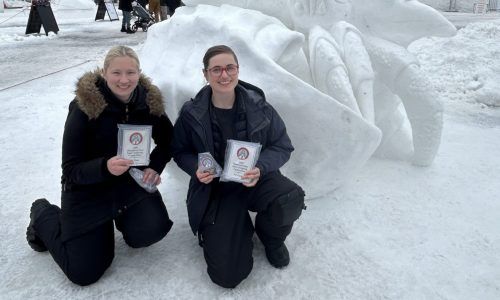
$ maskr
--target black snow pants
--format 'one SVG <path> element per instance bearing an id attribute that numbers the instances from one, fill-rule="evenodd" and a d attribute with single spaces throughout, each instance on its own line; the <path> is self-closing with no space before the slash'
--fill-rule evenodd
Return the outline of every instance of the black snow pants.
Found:
<path id="1" fill-rule="evenodd" d="M 298 185 L 277 171 L 262 176 L 254 187 L 248 188 L 238 183 L 216 183 L 212 192 L 209 206 L 206 211 L 198 234 L 207 265 L 207 272 L 213 282 L 225 288 L 233 288 L 248 276 L 253 266 L 253 259 L 252 255 L 253 245 L 252 238 L 255 231 L 264 246 L 273 248 L 283 243 L 292 230 L 293 223 L 299 217 L 304 206 L 304 192 Z M 257 212 L 254 229 L 249 211 Z"/>
<path id="2" fill-rule="evenodd" d="M 59 207 L 53 205 L 44 210 L 40 216 L 35 220 L 34 228 L 38 237 L 42 240 L 55 261 L 70 280 L 76 284 L 84 286 L 96 282 L 110 265 L 114 257 L 114 225 L 112 219 L 81 235 L 66 241 L 61 241 L 61 232 L 60 211 Z M 169 217 L 161 196 L 148 198 L 144 201 L 140 201 L 125 210 L 121 210 L 119 215 L 114 220 L 116 227 L 123 235 L 124 241 L 131 247 L 137 248 L 148 246 L 161 240 L 168 232 L 173 224 Z"/>

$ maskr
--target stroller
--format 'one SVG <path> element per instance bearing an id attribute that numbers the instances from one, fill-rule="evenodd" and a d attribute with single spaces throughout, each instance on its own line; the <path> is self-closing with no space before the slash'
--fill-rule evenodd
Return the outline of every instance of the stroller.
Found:
<path id="1" fill-rule="evenodd" d="M 137 19 L 131 27 L 131 30 L 135 32 L 140 28 L 145 32 L 147 31 L 149 27 L 155 23 L 155 20 L 151 14 L 140 4 L 136 2 L 133 3 L 133 8 L 132 15 L 137 17 Z"/>

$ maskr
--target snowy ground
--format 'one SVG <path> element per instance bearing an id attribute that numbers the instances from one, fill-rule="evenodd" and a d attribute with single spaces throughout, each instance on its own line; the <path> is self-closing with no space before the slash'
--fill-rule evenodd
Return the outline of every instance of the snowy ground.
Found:
<path id="1" fill-rule="evenodd" d="M 59 205 L 60 151 L 63 126 L 75 81 L 82 73 L 99 65 L 108 47 L 122 43 L 139 50 L 147 34 L 141 32 L 131 35 L 119 33 L 120 22 L 94 21 L 95 11 L 55 11 L 60 30 L 59 35 L 24 37 L 28 13 L 17 9 L 0 14 L 0 104 L 0 124 L 4 130 L 0 132 L 0 187 L 0 299 L 87 299 L 91 298 L 132 299 L 390 299 L 500 299 L 500 176 L 498 159 L 500 146 L 500 109 L 483 104 L 482 87 L 499 82 L 500 23 L 467 26 L 469 33 L 450 39 L 423 39 L 410 48 L 422 60 L 422 66 L 434 83 L 432 87 L 445 97 L 445 123 L 441 148 L 433 165 L 428 168 L 418 168 L 402 162 L 371 159 L 359 173 L 340 189 L 324 198 L 307 200 L 308 209 L 297 223 L 287 243 L 291 253 L 291 264 L 285 270 L 276 270 L 267 263 L 261 243 L 255 240 L 254 269 L 247 280 L 235 289 L 227 290 L 212 284 L 206 273 L 202 252 L 188 226 L 185 204 L 186 177 L 177 175 L 175 164 L 171 163 L 160 187 L 170 214 L 175 223 L 169 235 L 155 246 L 140 250 L 128 248 L 118 233 L 116 239 L 116 256 L 112 265 L 97 284 L 82 288 L 68 281 L 48 254 L 36 253 L 29 248 L 25 239 L 29 208 L 34 198 L 45 197 Z M 471 58 L 479 63 L 469 65 Z M 493 90 L 490 99 L 497 96 Z"/>

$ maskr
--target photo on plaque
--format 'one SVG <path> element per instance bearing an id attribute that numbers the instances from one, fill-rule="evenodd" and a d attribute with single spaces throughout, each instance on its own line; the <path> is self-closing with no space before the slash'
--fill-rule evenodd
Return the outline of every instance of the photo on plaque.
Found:
<path id="1" fill-rule="evenodd" d="M 221 181 L 231 181 L 243 183 L 249 183 L 248 179 L 241 179 L 245 172 L 255 167 L 261 150 L 262 144 L 235 140 L 234 140 L 228 139 L 225 155 L 225 165 L 221 177 Z"/>
<path id="2" fill-rule="evenodd" d="M 149 166 L 150 158 L 152 128 L 152 125 L 140 125 L 118 124 L 118 144 L 117 155 L 123 158 L 133 160 L 134 162 L 132 166 Z"/>
<path id="3" fill-rule="evenodd" d="M 199 169 L 203 172 L 208 171 L 211 175 L 215 175 L 215 177 L 220 177 L 222 173 L 222 168 L 208 151 L 203 153 L 199 153 L 198 156 L 198 165 Z"/>

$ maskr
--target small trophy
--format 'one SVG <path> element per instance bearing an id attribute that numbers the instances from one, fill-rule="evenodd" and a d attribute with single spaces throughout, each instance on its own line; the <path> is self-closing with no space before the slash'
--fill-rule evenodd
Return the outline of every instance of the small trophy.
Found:
<path id="1" fill-rule="evenodd" d="M 132 166 L 149 166 L 150 158 L 152 127 L 151 125 L 140 125 L 118 124 L 118 148 L 117 155 L 123 158 L 133 160 L 134 162 Z"/>
<path id="2" fill-rule="evenodd" d="M 222 173 L 222 168 L 208 151 L 203 153 L 199 153 L 198 156 L 198 165 L 199 169 L 203 172 L 207 171 L 208 172 L 212 175 L 216 175 L 214 176 L 219 178 Z"/>
<path id="3" fill-rule="evenodd" d="M 250 179 L 241 179 L 245 172 L 254 168 L 260 153 L 262 145 L 258 143 L 256 143 L 228 139 L 225 155 L 225 165 L 221 177 L 221 181 L 231 181 L 243 183 L 249 183 Z"/>

